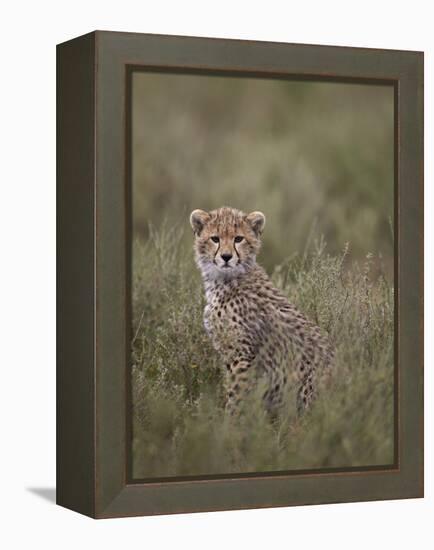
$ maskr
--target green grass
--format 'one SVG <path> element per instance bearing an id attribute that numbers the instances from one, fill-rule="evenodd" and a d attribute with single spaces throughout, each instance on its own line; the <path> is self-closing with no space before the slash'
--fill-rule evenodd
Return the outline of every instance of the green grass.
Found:
<path id="1" fill-rule="evenodd" d="M 289 405 L 278 422 L 271 425 L 256 394 L 252 395 L 248 404 L 249 414 L 230 421 L 224 415 L 224 373 L 202 325 L 204 300 L 200 276 L 193 262 L 192 249 L 184 246 L 186 239 L 180 226 L 172 229 L 151 230 L 147 242 L 135 242 L 133 254 L 133 327 L 132 360 L 133 414 L 133 476 L 138 478 L 375 465 L 393 463 L 393 316 L 393 289 L 381 269 L 381 259 L 369 254 L 363 262 L 354 263 L 347 248 L 337 255 L 329 255 L 322 239 L 307 246 L 306 251 L 292 256 L 274 269 L 273 280 L 308 317 L 329 332 L 336 349 L 334 375 L 328 388 L 323 390 L 310 412 L 300 419 L 296 418 L 293 395 L 289 396 Z"/>

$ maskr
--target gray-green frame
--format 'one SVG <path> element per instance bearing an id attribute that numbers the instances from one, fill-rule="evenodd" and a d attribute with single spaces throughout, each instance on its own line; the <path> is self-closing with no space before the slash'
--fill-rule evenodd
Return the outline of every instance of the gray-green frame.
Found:
<path id="1" fill-rule="evenodd" d="M 423 497 L 423 52 L 413 52 L 166 36 L 97 31 L 57 46 L 58 152 L 58 281 L 57 438 L 57 503 L 95 518 L 308 504 Z M 133 69 L 224 73 L 282 78 L 326 79 L 389 84 L 395 87 L 395 257 L 396 312 L 395 377 L 396 461 L 391 467 L 340 471 L 298 472 L 217 478 L 158 480 L 143 483 L 129 479 L 130 425 L 128 418 L 130 401 L 129 354 L 130 195 L 128 134 L 129 79 Z"/>

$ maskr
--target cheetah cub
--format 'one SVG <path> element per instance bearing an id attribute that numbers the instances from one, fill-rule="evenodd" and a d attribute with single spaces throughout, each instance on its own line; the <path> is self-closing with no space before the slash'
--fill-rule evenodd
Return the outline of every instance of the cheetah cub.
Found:
<path id="1" fill-rule="evenodd" d="M 328 371 L 332 361 L 333 353 L 327 338 L 321 334 L 319 328 L 307 320 L 272 283 L 265 271 L 255 262 L 261 243 L 260 239 L 265 225 L 265 216 L 260 212 L 245 213 L 229 207 L 223 207 L 213 211 L 194 210 L 189 217 L 195 236 L 194 246 L 196 262 L 202 274 L 206 296 L 206 306 L 204 312 L 204 324 L 215 349 L 223 360 L 227 370 L 227 411 L 231 414 L 239 412 L 245 397 L 259 379 L 265 380 L 264 405 L 270 413 L 277 414 L 291 386 L 297 385 L 297 411 L 300 413 L 309 406 L 316 394 L 320 372 Z"/>

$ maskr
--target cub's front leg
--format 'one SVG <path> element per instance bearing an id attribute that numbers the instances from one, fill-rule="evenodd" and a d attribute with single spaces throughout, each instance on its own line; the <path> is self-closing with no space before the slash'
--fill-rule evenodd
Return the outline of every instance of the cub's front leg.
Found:
<path id="1" fill-rule="evenodd" d="M 252 362 L 241 358 L 236 358 L 226 364 L 227 372 L 226 381 L 227 379 L 226 387 L 227 391 L 226 396 L 226 412 L 231 416 L 235 416 L 240 413 L 244 403 L 252 388 L 253 384 L 253 372 Z"/>

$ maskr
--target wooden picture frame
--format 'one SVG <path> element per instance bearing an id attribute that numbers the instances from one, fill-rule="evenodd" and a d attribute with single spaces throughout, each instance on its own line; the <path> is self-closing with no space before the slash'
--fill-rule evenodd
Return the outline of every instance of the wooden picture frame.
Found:
<path id="1" fill-rule="evenodd" d="M 406 498 L 423 497 L 423 53 L 417 52 L 257 42 L 96 31 L 57 46 L 58 240 L 57 475 L 57 504 L 96 518 Z M 390 84 L 395 90 L 395 393 L 395 464 L 386 467 L 206 477 L 191 479 L 153 480 L 141 484 L 130 478 L 130 450 L 131 428 L 128 418 L 129 384 L 131 195 L 129 181 L 129 122 L 127 112 L 131 89 L 131 74 L 137 67 L 158 71 L 203 73 Z"/>

